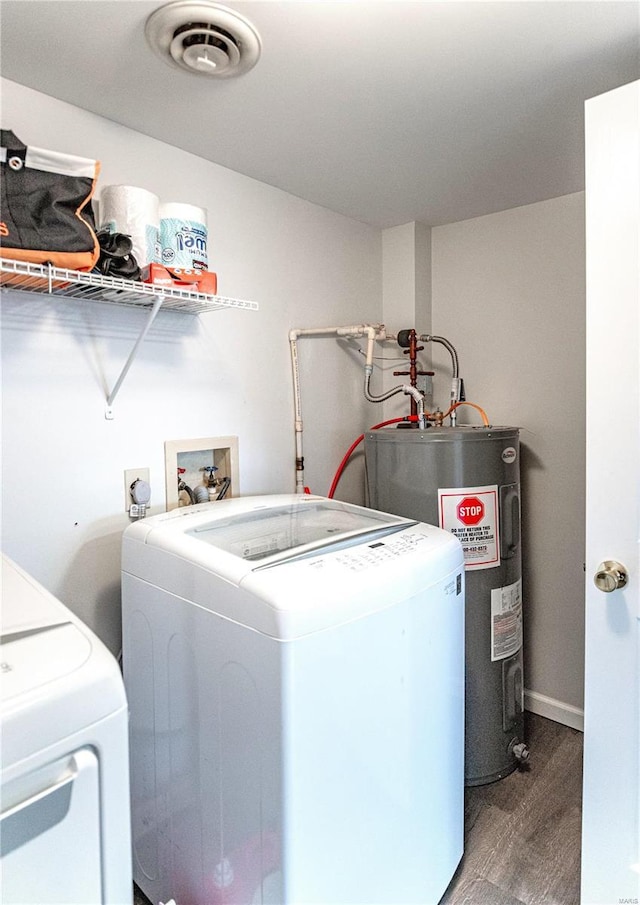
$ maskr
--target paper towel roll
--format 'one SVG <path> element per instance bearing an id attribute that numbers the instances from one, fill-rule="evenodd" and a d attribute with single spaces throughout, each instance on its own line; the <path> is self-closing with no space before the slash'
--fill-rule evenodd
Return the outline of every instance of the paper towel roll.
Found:
<path id="1" fill-rule="evenodd" d="M 167 202 L 160 205 L 160 233 L 161 263 L 168 267 L 200 271 L 208 270 L 208 248 L 207 211 L 191 204 L 175 202 Z"/>
<path id="2" fill-rule="evenodd" d="M 133 246 L 132 250 L 138 264 L 141 268 L 149 263 L 160 260 L 159 228 L 160 224 L 160 202 L 158 196 L 147 190 L 136 186 L 118 185 L 107 185 L 102 189 L 99 200 L 99 229 L 108 229 L 112 232 L 124 233 L 131 237 Z"/>

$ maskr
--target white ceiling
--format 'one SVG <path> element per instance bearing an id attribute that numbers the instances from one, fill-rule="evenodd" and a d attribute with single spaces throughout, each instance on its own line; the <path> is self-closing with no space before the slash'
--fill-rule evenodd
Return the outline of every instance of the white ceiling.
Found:
<path id="1" fill-rule="evenodd" d="M 545 0 L 496 2 L 444 0 L 251 0 L 225 3 L 249 18 L 262 36 L 263 54 L 254 70 L 234 80 L 217 81 L 181 72 L 156 57 L 144 42 L 144 21 L 162 2 L 139 0 L 1 0 L 2 75 L 350 217 L 384 227 L 416 220 L 434 226 L 563 195 L 583 189 L 583 100 L 640 77 L 640 4 L 634 0 Z"/>

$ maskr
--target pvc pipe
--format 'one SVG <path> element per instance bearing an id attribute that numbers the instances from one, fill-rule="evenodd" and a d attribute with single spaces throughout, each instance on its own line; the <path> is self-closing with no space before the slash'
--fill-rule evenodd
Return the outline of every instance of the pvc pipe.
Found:
<path id="1" fill-rule="evenodd" d="M 290 331 L 289 336 L 290 350 L 293 380 L 294 396 L 294 419 L 295 441 L 296 473 L 296 493 L 304 493 L 304 464 L 302 438 L 303 427 L 301 407 L 301 399 L 297 347 L 297 335 L 294 331 Z"/>
<path id="2" fill-rule="evenodd" d="M 410 385 L 403 385 L 402 390 L 406 395 L 410 395 L 417 402 L 418 416 L 418 421 L 419 429 L 424 430 L 426 427 L 426 422 L 424 406 L 424 397 L 417 388 Z"/>
<path id="3" fill-rule="evenodd" d="M 387 338 L 384 324 L 357 324 L 359 325 L 333 326 L 317 328 L 294 328 L 289 331 L 289 338 L 294 394 L 294 418 L 296 469 L 296 493 L 304 493 L 303 426 L 297 343 L 298 337 L 334 336 L 342 338 L 367 336 L 367 347 L 365 371 L 368 366 L 373 367 L 373 345 L 376 339 L 383 340 Z"/>
<path id="4" fill-rule="evenodd" d="M 373 336 L 373 338 L 385 339 L 387 336 L 384 324 L 357 324 L 359 325 L 337 326 L 330 326 L 318 328 L 294 328 L 289 331 L 289 339 L 296 339 L 302 336 L 311 336 L 334 335 L 345 337 Z"/>

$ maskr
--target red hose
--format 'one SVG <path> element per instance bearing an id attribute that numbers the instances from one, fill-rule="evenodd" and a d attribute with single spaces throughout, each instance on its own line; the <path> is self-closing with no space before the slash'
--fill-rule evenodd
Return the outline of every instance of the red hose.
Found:
<path id="1" fill-rule="evenodd" d="M 363 441 L 365 434 L 361 434 L 349 448 L 342 460 L 335 474 L 328 494 L 328 498 L 333 498 L 338 484 L 344 470 L 351 456 L 359 444 Z M 401 422 L 417 422 L 418 418 L 415 414 L 409 416 L 399 417 L 387 420 L 373 426 L 369 430 L 375 430 L 393 424 Z"/>

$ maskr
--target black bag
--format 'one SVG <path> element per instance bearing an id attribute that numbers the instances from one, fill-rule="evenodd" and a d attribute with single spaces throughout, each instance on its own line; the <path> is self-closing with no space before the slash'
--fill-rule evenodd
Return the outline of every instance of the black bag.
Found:
<path id="1" fill-rule="evenodd" d="M 91 270 L 97 262 L 100 251 L 95 229 L 95 220 L 91 201 L 100 168 L 98 161 L 24 145 L 11 131 L 1 129 L 0 134 L 0 238 L 1 242 L 0 257 L 39 264 L 50 263 L 58 267 L 74 270 Z"/>

